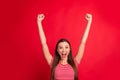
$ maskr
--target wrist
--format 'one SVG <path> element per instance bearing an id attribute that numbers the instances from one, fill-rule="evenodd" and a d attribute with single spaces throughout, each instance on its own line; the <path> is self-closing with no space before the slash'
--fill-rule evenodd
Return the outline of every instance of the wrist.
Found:
<path id="1" fill-rule="evenodd" d="M 91 24 L 92 22 L 92 20 L 88 20 L 88 23 Z"/>

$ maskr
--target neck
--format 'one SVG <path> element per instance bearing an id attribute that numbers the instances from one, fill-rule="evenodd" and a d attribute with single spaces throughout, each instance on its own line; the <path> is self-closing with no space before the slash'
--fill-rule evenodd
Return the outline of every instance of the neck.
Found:
<path id="1" fill-rule="evenodd" d="M 67 64 L 68 62 L 67 63 L 67 58 L 63 58 L 65 59 L 61 59 L 60 62 L 62 64 Z"/>

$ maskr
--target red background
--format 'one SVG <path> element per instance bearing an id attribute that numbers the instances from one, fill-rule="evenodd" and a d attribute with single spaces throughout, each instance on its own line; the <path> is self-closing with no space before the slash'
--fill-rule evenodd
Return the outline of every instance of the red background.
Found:
<path id="1" fill-rule="evenodd" d="M 36 20 L 37 14 L 42 13 L 46 14 L 45 15 L 45 19 L 43 22 L 43 26 L 47 40 L 50 51 L 53 56 L 55 44 L 60 38 L 67 38 L 71 43 L 73 51 L 73 55 L 74 57 L 76 53 L 83 33 L 86 26 L 85 14 L 90 12 L 93 16 L 93 21 L 91 27 L 90 33 L 88 38 L 84 55 L 81 63 L 79 66 L 79 80 L 120 80 L 120 46 L 120 42 L 119 44 L 120 38 L 120 26 L 119 22 L 120 18 L 119 5 L 119 1 L 115 0 L 106 1 L 104 0 L 97 1 L 95 0 L 55 0 L 19 0 L 21 1 L 13 0 L 8 0 L 10 1 L 3 0 L 5 1 L 0 1 L 0 58 L 1 56 L 0 65 L 0 71 L 1 75 L 0 76 L 1 80 L 49 80 L 50 78 L 50 69 L 45 60 L 41 49 L 41 45 L 39 37 L 37 25 Z"/>

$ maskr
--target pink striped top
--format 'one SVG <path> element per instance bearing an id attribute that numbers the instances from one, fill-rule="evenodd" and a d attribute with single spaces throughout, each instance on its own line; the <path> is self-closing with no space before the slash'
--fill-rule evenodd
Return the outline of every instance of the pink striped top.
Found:
<path id="1" fill-rule="evenodd" d="M 74 71 L 71 65 L 70 64 L 66 64 L 64 65 L 60 63 L 59 62 L 55 69 L 54 76 L 55 80 L 74 80 Z M 78 67 L 78 63 L 75 58 L 74 61 L 76 65 L 76 67 Z"/>

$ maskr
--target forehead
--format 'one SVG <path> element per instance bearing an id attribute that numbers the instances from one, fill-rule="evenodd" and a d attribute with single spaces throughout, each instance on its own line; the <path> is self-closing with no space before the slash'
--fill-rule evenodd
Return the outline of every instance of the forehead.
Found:
<path id="1" fill-rule="evenodd" d="M 66 42 L 61 42 L 57 45 L 60 46 L 68 46 L 70 45 Z"/>

